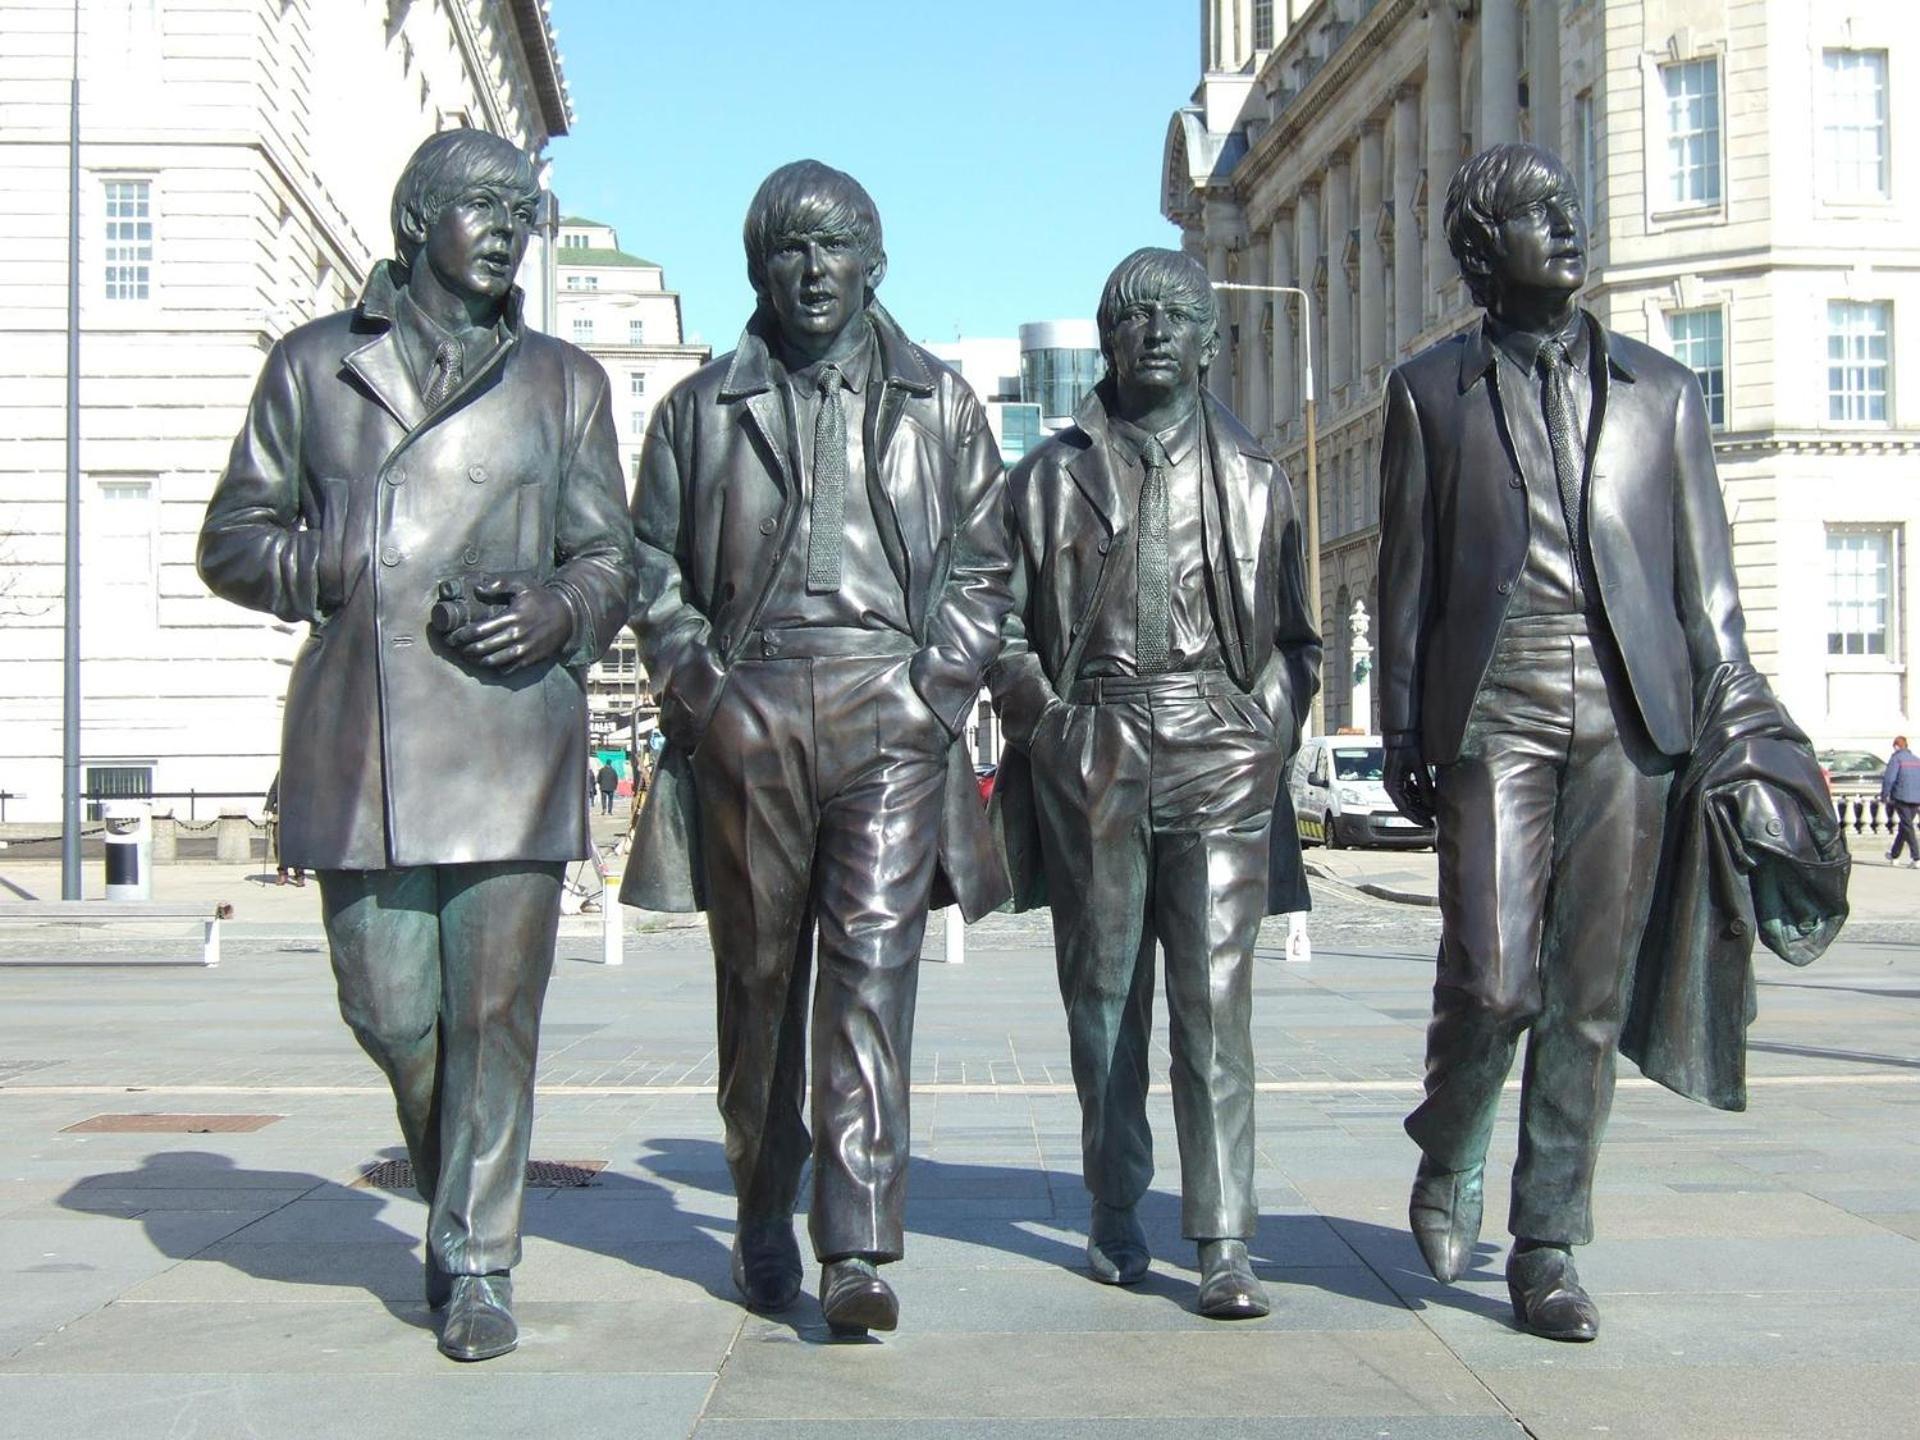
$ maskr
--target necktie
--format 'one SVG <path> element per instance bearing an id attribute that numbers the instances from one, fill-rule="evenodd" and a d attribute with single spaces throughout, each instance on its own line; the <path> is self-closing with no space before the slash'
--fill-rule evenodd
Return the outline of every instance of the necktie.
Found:
<path id="1" fill-rule="evenodd" d="M 1149 437 L 1142 447 L 1142 457 L 1147 467 L 1138 505 L 1137 624 L 1136 650 L 1139 669 L 1143 674 L 1166 670 L 1170 656 L 1170 579 L 1168 553 L 1169 506 L 1168 481 L 1169 457 L 1158 437 Z"/>
<path id="2" fill-rule="evenodd" d="M 433 369 L 424 398 L 428 410 L 438 409 L 460 384 L 463 368 L 463 352 L 458 341 L 446 338 L 437 345 L 433 359 Z"/>
<path id="3" fill-rule="evenodd" d="M 845 496 L 848 477 L 848 462 L 845 415 L 841 399 L 840 373 L 835 366 L 826 365 L 817 374 L 820 402 L 814 432 L 812 485 L 809 509 L 809 535 L 807 590 L 811 593 L 832 593 L 839 590 L 842 582 Z"/>
<path id="4" fill-rule="evenodd" d="M 1561 504 L 1566 523 L 1576 582 L 1586 589 L 1589 567 L 1585 558 L 1583 477 L 1584 460 L 1573 416 L 1573 403 L 1569 383 L 1570 360 L 1566 346 L 1556 339 L 1542 344 L 1536 361 L 1544 376 L 1543 405 Z"/>

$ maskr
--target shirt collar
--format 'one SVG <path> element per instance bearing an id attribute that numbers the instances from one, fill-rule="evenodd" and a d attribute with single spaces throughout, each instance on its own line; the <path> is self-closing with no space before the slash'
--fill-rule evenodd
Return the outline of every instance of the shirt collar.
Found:
<path id="1" fill-rule="evenodd" d="M 1565 326 L 1546 336 L 1507 324 L 1489 313 L 1484 321 L 1487 339 L 1522 371 L 1530 374 L 1535 370 L 1539 351 L 1543 344 L 1557 340 L 1566 347 L 1573 368 L 1583 372 L 1587 366 L 1589 339 L 1584 313 L 1576 308 Z"/>
<path id="2" fill-rule="evenodd" d="M 1166 451 L 1170 464 L 1177 467 L 1185 462 L 1197 447 L 1201 426 L 1200 406 L 1196 405 L 1187 415 L 1173 425 L 1154 434 Z M 1127 442 L 1136 456 L 1144 462 L 1143 450 L 1149 435 L 1144 429 L 1117 416 L 1112 416 L 1109 423 L 1112 431 Z"/>
<path id="3" fill-rule="evenodd" d="M 849 391 L 860 392 L 865 390 L 874 362 L 876 339 L 871 321 L 863 315 L 862 320 L 865 333 L 864 343 L 856 344 L 846 357 L 830 362 L 838 371 L 842 387 Z M 817 376 L 829 362 L 821 361 L 796 369 L 787 369 L 776 353 L 770 357 L 792 383 L 801 388 L 817 389 Z"/>

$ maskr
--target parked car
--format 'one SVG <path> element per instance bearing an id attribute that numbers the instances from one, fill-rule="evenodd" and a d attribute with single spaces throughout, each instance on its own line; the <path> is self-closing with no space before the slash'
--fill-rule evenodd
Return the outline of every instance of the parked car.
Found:
<path id="1" fill-rule="evenodd" d="M 1824 749 L 1816 752 L 1816 758 L 1833 788 L 1857 789 L 1863 786 L 1871 786 L 1876 792 L 1887 764 L 1886 757 L 1866 751 L 1850 749 Z"/>
<path id="2" fill-rule="evenodd" d="M 1316 736 L 1304 742 L 1289 771 L 1289 788 L 1302 844 L 1322 842 L 1330 846 L 1423 848 L 1434 843 L 1433 827 L 1418 825 L 1397 813 L 1383 786 L 1384 749 L 1381 737 L 1361 735 Z"/>
<path id="3" fill-rule="evenodd" d="M 982 802 L 989 802 L 991 798 L 997 773 L 997 764 L 990 763 L 977 765 L 974 770 Z"/>

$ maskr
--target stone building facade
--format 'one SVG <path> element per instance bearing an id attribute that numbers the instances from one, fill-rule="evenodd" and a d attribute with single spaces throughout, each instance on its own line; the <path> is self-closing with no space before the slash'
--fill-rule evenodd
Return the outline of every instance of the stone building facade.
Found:
<path id="1" fill-rule="evenodd" d="M 1920 373 L 1899 363 L 1920 308 L 1920 188 L 1907 155 L 1920 103 L 1901 82 L 1920 54 L 1904 0 L 1201 0 L 1202 77 L 1193 102 L 1172 116 L 1165 148 L 1163 209 L 1216 280 L 1298 287 L 1311 293 L 1320 459 L 1321 620 L 1328 639 L 1326 724 L 1373 728 L 1374 717 L 1353 715 L 1350 626 L 1358 606 L 1375 615 L 1380 400 L 1386 369 L 1474 319 L 1439 225 L 1448 180 L 1462 158 L 1489 143 L 1524 137 L 1560 152 L 1581 184 L 1592 238 L 1587 305 L 1608 325 L 1687 360 L 1707 395 L 1755 658 L 1817 743 L 1879 749 L 1916 714 L 1909 601 L 1920 578 L 1908 541 L 1920 525 Z M 1226 295 L 1229 342 L 1211 379 L 1303 481 L 1300 306 L 1289 297 Z"/>
<path id="2" fill-rule="evenodd" d="M 466 124 L 506 135 L 536 153 L 569 126 L 571 112 L 544 3 L 530 0 L 84 0 L 77 60 L 81 97 L 81 435 L 82 761 L 84 782 L 94 794 L 200 793 L 199 814 L 263 793 L 278 763 L 283 689 L 302 632 L 210 596 L 193 570 L 197 528 L 268 347 L 294 325 L 353 303 L 374 262 L 390 253 L 390 191 L 411 150 L 434 130 Z M 7 819 L 58 822 L 61 807 L 69 75 L 75 65 L 72 0 L 0 0 L 0 159 L 9 202 L 0 218 L 0 332 L 0 674 L 0 788 L 12 792 Z M 536 252 L 520 277 L 536 309 L 547 288 Z"/>
<path id="3" fill-rule="evenodd" d="M 679 294 L 666 287 L 663 267 L 621 249 L 615 228 L 589 219 L 570 217 L 561 220 L 555 259 L 555 333 L 582 347 L 606 368 L 613 390 L 613 409 L 624 474 L 633 482 L 652 409 L 670 390 L 711 358 L 711 346 L 685 343 Z M 650 729 L 657 715 L 630 631 L 623 631 L 606 656 L 589 670 L 588 694 L 592 745 L 625 767 L 624 752 L 635 745 L 637 729 Z"/>

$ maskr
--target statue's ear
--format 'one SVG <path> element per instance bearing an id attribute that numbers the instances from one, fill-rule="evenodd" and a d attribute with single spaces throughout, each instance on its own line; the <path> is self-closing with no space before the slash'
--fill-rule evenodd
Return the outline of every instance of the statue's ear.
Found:
<path id="1" fill-rule="evenodd" d="M 1210 331 L 1202 347 L 1200 358 L 1200 365 L 1203 370 L 1210 366 L 1220 350 L 1222 341 L 1217 323 Z"/>
<path id="2" fill-rule="evenodd" d="M 887 260 L 884 249 L 876 252 L 867 265 L 866 274 L 866 287 L 869 292 L 877 290 L 886 272 Z"/>
<path id="3" fill-rule="evenodd" d="M 419 210 L 413 205 L 402 206 L 400 221 L 402 234 L 411 243 L 417 246 L 423 244 L 427 237 L 427 225 Z"/>

